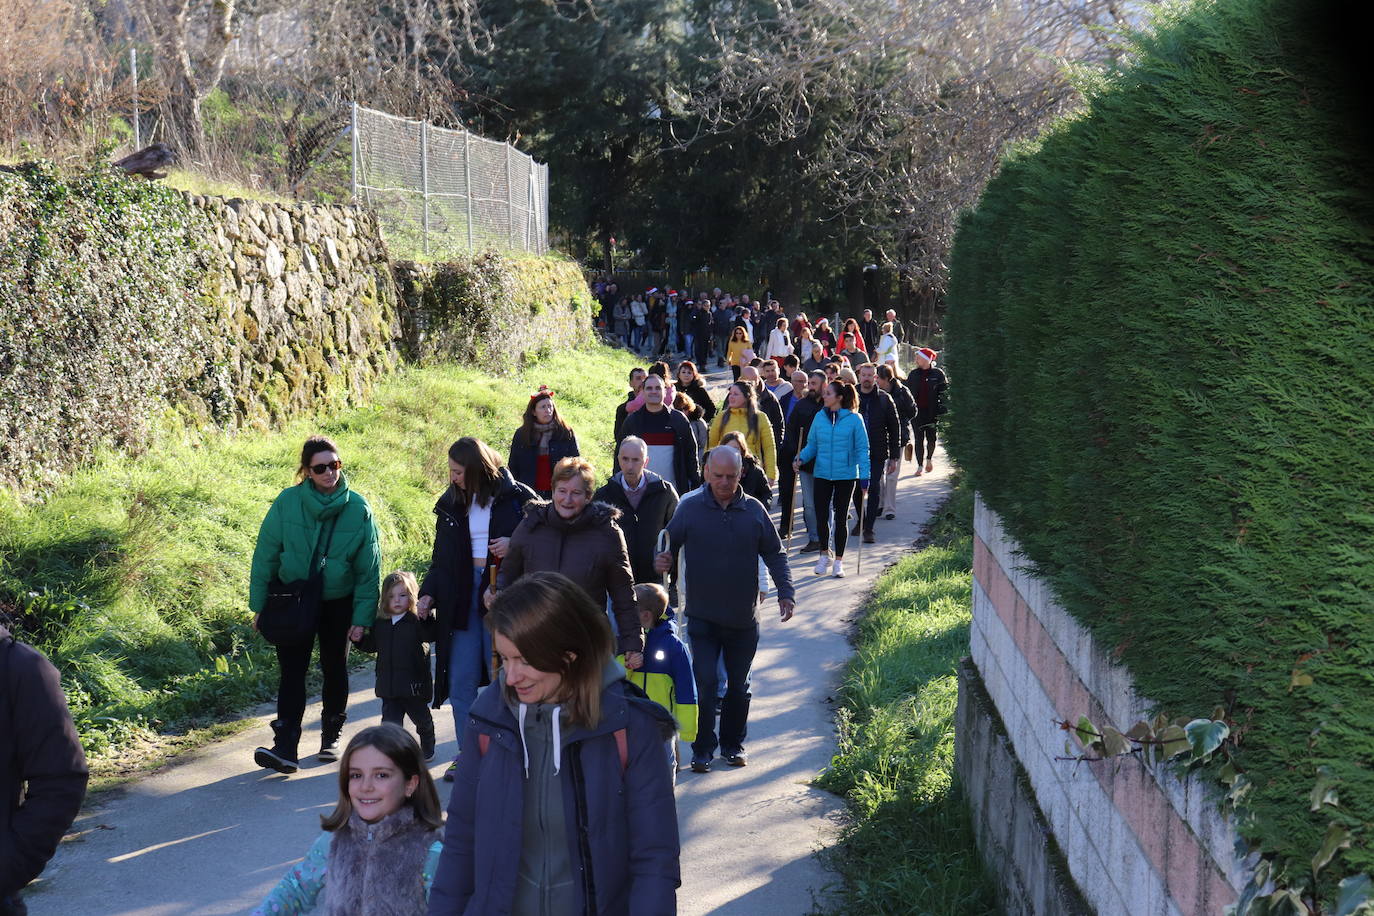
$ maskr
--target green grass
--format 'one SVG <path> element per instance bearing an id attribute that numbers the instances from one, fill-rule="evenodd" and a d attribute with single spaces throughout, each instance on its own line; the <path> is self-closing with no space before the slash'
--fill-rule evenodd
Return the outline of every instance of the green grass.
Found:
<path id="1" fill-rule="evenodd" d="M 298 419 L 279 431 L 199 435 L 168 428 L 152 450 L 138 458 L 104 455 L 66 477 L 39 502 L 25 502 L 12 492 L 0 491 L 0 608 L 17 618 L 19 636 L 38 645 L 58 664 L 83 743 L 96 758 L 146 743 L 156 734 L 180 733 L 227 717 L 275 694 L 276 670 L 271 650 L 249 629 L 246 602 L 248 570 L 259 523 L 276 494 L 291 483 L 300 442 L 317 431 L 333 437 L 343 452 L 351 486 L 366 497 L 377 515 L 386 568 L 426 569 L 433 530 L 432 504 L 446 483 L 446 448 L 458 435 L 477 435 L 504 455 L 531 389 L 544 382 L 559 390 L 559 410 L 578 432 L 581 447 L 600 472 L 608 471 L 614 408 L 623 395 L 627 356 L 606 347 L 561 352 L 513 377 L 495 377 L 478 369 L 441 366 L 405 369 L 379 385 L 366 405 Z"/>
<path id="2" fill-rule="evenodd" d="M 840 749 L 817 784 L 846 798 L 852 814 L 838 845 L 825 854 L 842 878 L 834 913 L 977 914 L 996 912 L 995 896 L 975 846 L 969 814 L 954 774 L 954 717 L 957 698 L 956 664 L 968 651 L 971 614 L 972 548 L 972 489 L 960 484 L 939 512 L 931 529 L 929 546 L 906 557 L 876 581 L 875 592 L 859 624 L 856 651 L 845 676 L 837 719 Z"/>

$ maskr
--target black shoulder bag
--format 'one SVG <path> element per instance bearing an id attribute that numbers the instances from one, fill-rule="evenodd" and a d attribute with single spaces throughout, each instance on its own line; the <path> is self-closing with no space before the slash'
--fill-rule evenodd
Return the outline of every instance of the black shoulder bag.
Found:
<path id="1" fill-rule="evenodd" d="M 321 608 L 323 589 L 323 574 L 327 561 L 329 548 L 337 522 L 337 518 L 331 520 L 321 551 L 318 540 L 311 561 L 307 578 L 285 583 L 275 576 L 268 582 L 266 600 L 258 622 L 259 633 L 271 644 L 282 647 L 295 646 L 309 642 L 317 631 Z"/>

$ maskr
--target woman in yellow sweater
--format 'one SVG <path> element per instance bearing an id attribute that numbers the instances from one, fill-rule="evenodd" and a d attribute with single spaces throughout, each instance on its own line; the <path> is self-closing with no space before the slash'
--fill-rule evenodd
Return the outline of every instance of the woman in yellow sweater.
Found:
<path id="1" fill-rule="evenodd" d="M 710 428 L 707 447 L 715 448 L 729 431 L 738 431 L 743 435 L 752 454 L 759 460 L 770 483 L 777 480 L 774 439 L 771 426 L 767 418 L 758 411 L 754 386 L 747 382 L 736 381 L 730 387 L 725 401 Z"/>
<path id="2" fill-rule="evenodd" d="M 735 380 L 739 379 L 742 365 L 746 362 L 744 358 L 745 351 L 752 349 L 752 344 L 748 336 L 747 330 L 742 326 L 738 326 L 733 329 L 727 348 L 727 360 Z"/>

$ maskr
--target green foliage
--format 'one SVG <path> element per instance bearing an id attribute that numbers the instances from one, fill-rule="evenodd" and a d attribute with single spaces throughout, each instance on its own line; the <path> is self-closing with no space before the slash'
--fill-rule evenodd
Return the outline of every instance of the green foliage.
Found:
<path id="1" fill-rule="evenodd" d="M 115 753 L 148 731 L 174 732 L 222 717 L 271 696 L 277 679 L 273 652 L 249 629 L 246 603 L 248 568 L 259 525 L 271 500 L 290 483 L 300 441 L 317 430 L 334 438 L 343 452 L 352 486 L 367 497 L 377 516 L 387 568 L 427 569 L 433 532 L 432 503 L 446 483 L 445 449 L 459 435 L 476 435 L 504 454 L 531 387 L 544 382 L 560 390 L 560 408 L 599 470 L 608 471 L 612 418 L 629 362 L 620 351 L 591 347 L 561 350 L 514 379 L 496 380 L 486 370 L 440 365 L 403 371 L 380 384 L 366 406 L 299 418 L 274 433 L 211 434 L 194 440 L 171 434 L 140 458 L 104 454 L 63 478 L 40 503 L 27 504 L 0 488 L 0 607 L 16 618 L 18 637 L 36 643 L 58 665 L 83 742 L 94 755 Z"/>
<path id="2" fill-rule="evenodd" d="M 836 913 L 995 913 L 997 901 L 976 849 L 968 810 L 954 776 L 954 715 L 958 691 L 956 670 L 960 658 L 967 653 L 971 600 L 972 489 L 959 486 L 941 511 L 928 547 L 903 559 L 878 580 L 872 600 L 860 622 L 855 654 L 845 676 L 838 713 L 839 751 L 817 782 L 821 787 L 846 796 L 853 818 L 829 858 L 843 878 Z"/>
<path id="3" fill-rule="evenodd" d="M 201 240 L 206 232 L 206 221 L 181 195 L 154 182 L 129 180 L 101 165 L 76 174 L 61 174 L 48 162 L 35 162 L 0 171 L 0 482 L 27 479 L 50 481 L 66 468 L 89 458 L 101 447 L 137 448 L 147 443 L 149 418 L 169 392 L 195 376 L 208 328 L 193 296 L 201 270 Z"/>
<path id="4" fill-rule="evenodd" d="M 401 262 L 395 269 L 403 299 L 402 320 L 406 354 L 411 360 L 455 360 L 502 372 L 554 349 L 580 346 L 591 338 L 592 300 L 579 266 L 561 256 L 523 257 L 487 251 L 457 256 L 440 263 Z"/>
<path id="5" fill-rule="evenodd" d="M 1345 72 L 1331 3 L 1238 0 L 1176 7 L 1154 35 L 1137 38 L 1126 67 L 1093 89 L 1088 110 L 1010 159 L 961 229 L 952 258 L 947 356 L 959 369 L 951 450 L 1067 608 L 1128 665 L 1142 691 L 1168 710 L 1198 710 L 1235 696 L 1232 763 L 1249 783 L 1242 833 L 1275 855 L 1274 877 L 1297 887 L 1334 820 L 1355 837 L 1306 894 L 1330 902 L 1340 875 L 1374 866 L 1374 516 L 1367 490 L 1374 473 L 1369 392 L 1374 389 L 1374 241 L 1362 111 Z M 1322 766 L 1340 782 L 1340 809 L 1312 812 L 1304 803 Z"/>

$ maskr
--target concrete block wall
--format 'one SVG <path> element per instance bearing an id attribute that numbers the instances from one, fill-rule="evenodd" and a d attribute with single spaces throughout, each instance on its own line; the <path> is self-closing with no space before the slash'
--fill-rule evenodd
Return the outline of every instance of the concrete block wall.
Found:
<path id="1" fill-rule="evenodd" d="M 976 502 L 971 673 L 987 693 L 1052 836 L 1064 854 L 1069 871 L 1091 908 L 1100 914 L 1140 916 L 1185 916 L 1221 913 L 1250 879 L 1248 867 L 1235 856 L 1235 833 L 1215 803 L 1215 789 L 1197 777 L 1179 779 L 1166 767 L 1124 757 L 1110 761 L 1077 763 L 1054 758 L 1077 754 L 1076 742 L 1066 754 L 1066 735 L 1055 723 L 1085 715 L 1100 726 L 1110 724 L 1124 732 L 1146 714 L 1151 703 L 1137 693 L 1127 670 L 1114 664 L 1089 634 L 1052 599 L 1049 589 L 1025 569 L 1029 564 L 1002 530 L 999 518 L 980 501 Z M 995 790 L 969 791 L 975 821 L 998 822 L 999 814 L 991 806 Z M 961 760 L 971 759 L 974 750 L 959 736 Z M 965 786 L 980 777 L 960 770 Z M 984 844 L 984 856 L 997 856 Z"/>

